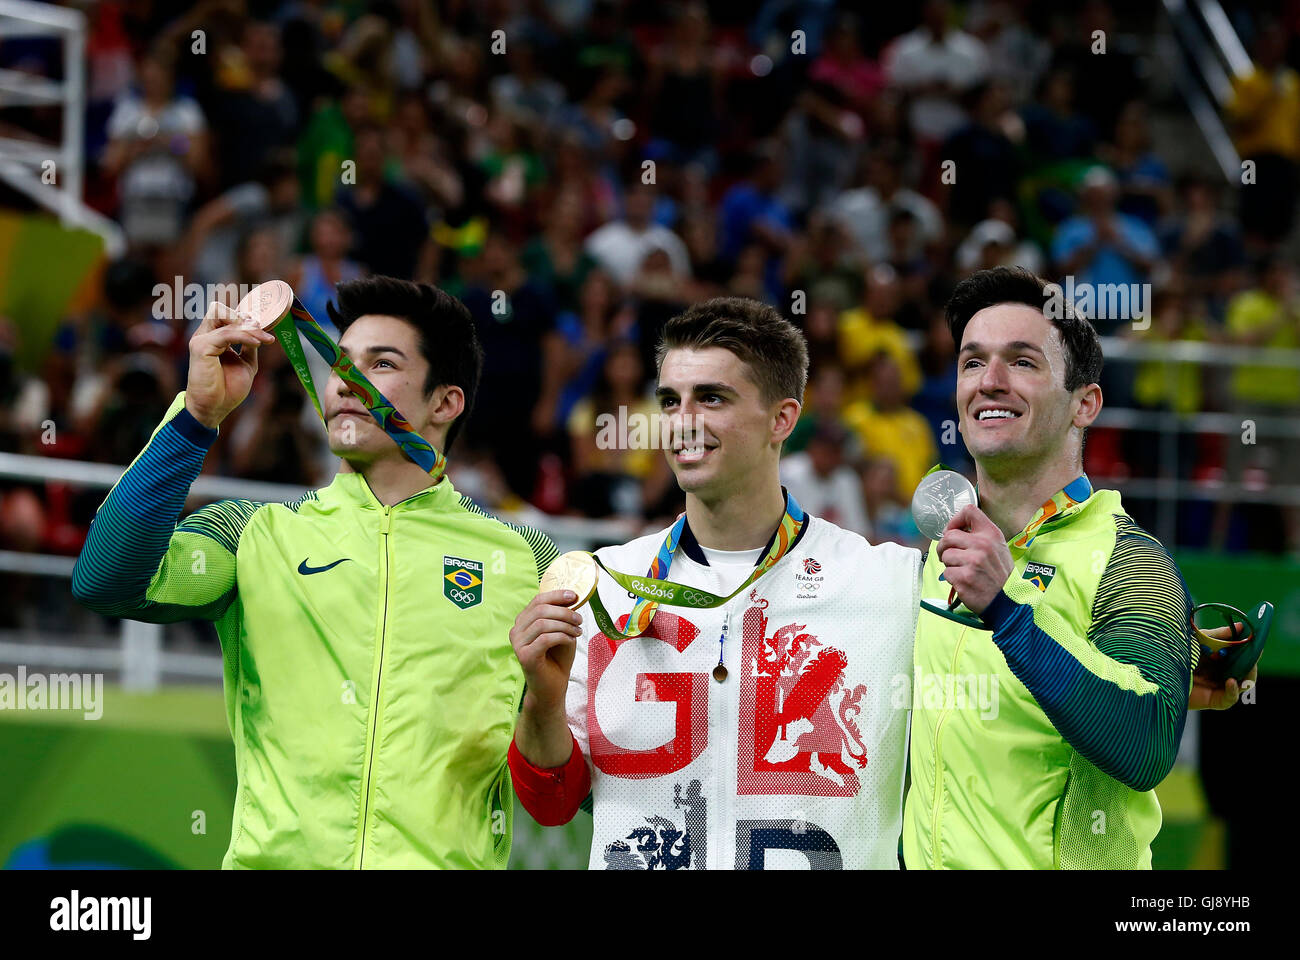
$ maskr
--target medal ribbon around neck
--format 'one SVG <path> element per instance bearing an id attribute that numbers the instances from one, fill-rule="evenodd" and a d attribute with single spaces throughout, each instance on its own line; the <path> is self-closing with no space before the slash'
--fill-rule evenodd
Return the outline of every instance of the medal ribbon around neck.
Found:
<path id="1" fill-rule="evenodd" d="M 446 470 L 447 458 L 412 428 L 409 423 L 382 394 L 356 367 L 354 363 L 328 335 L 295 295 L 288 310 L 270 329 L 281 344 L 323 423 L 325 419 L 310 370 L 299 339 L 301 334 L 367 409 L 380 427 L 396 442 L 403 454 L 430 474 L 437 483 Z M 292 323 L 283 323 L 284 317 L 292 317 Z"/>
<path id="2" fill-rule="evenodd" d="M 628 639 L 638 637 L 647 631 L 660 604 L 706 609 L 721 606 L 739 594 L 772 568 L 789 552 L 809 519 L 794 497 L 787 490 L 785 511 L 767 552 L 745 581 L 728 595 L 722 596 L 665 579 L 686 524 L 686 513 L 679 516 L 663 542 L 645 577 L 636 577 L 607 568 L 598 557 L 592 555 L 595 563 L 618 583 L 638 598 L 627 620 L 629 630 L 619 630 L 601 602 L 598 591 L 593 591 L 589 602 L 597 624 L 605 637 Z"/>

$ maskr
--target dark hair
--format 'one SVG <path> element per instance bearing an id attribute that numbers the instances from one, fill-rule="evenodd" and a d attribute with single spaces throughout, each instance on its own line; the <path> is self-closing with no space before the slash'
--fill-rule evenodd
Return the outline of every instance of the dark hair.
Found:
<path id="1" fill-rule="evenodd" d="M 1077 315 L 1071 304 L 1061 300 L 1060 317 L 1048 316 L 1044 308 L 1052 296 L 1061 297 L 1058 286 L 1055 291 L 1048 289 L 1049 282 L 1021 267 L 997 267 L 976 272 L 956 285 L 945 307 L 945 316 L 956 348 L 960 351 L 964 330 L 974 314 L 987 307 L 1004 303 L 1024 304 L 1044 313 L 1045 318 L 1057 328 L 1061 337 L 1065 358 L 1064 386 L 1067 392 L 1100 380 L 1103 363 L 1103 355 L 1096 330 L 1088 319 Z"/>
<path id="2" fill-rule="evenodd" d="M 372 276 L 337 284 L 335 299 L 327 304 L 328 315 L 342 334 L 358 318 L 365 315 L 395 316 L 416 327 L 418 348 L 430 366 L 423 387 L 426 398 L 439 386 L 452 385 L 459 387 L 465 395 L 465 410 L 449 425 L 443 451 L 444 455 L 449 450 L 461 424 L 471 414 L 482 371 L 483 353 L 470 312 L 460 301 L 431 284 L 418 283 L 387 276 Z"/>
<path id="3" fill-rule="evenodd" d="M 656 367 L 659 371 L 669 349 L 718 347 L 729 351 L 747 364 L 765 402 L 773 403 L 790 397 L 802 402 L 807 380 L 809 362 L 806 338 L 797 327 L 769 305 L 744 297 L 716 297 L 691 306 L 665 324 L 656 351 Z"/>

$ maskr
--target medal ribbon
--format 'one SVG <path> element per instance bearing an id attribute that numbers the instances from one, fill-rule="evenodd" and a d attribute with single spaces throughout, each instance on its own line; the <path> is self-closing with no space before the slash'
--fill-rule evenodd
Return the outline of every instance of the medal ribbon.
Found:
<path id="1" fill-rule="evenodd" d="M 282 345 L 299 379 L 305 388 L 320 418 L 324 421 L 323 412 L 299 338 L 300 333 L 338 375 L 372 415 L 380 427 L 392 438 L 407 457 L 429 473 L 437 482 L 446 469 L 446 458 L 422 436 L 414 431 L 409 423 L 368 379 L 356 368 L 354 363 L 329 336 L 295 296 L 286 317 L 292 317 L 292 324 L 284 323 L 283 317 L 273 326 L 272 331 Z"/>
<path id="2" fill-rule="evenodd" d="M 787 491 L 785 511 L 766 554 L 743 583 L 725 597 L 665 579 L 685 526 L 686 514 L 679 516 L 663 542 L 645 577 L 633 576 L 609 569 L 593 554 L 596 564 L 622 586 L 638 598 L 628 618 L 628 631 L 619 630 L 601 602 L 598 591 L 593 592 L 589 602 L 597 624 L 607 638 L 633 638 L 641 635 L 648 629 L 660 604 L 698 608 L 713 608 L 723 605 L 743 591 L 779 562 L 791 549 L 809 519 L 792 494 Z"/>

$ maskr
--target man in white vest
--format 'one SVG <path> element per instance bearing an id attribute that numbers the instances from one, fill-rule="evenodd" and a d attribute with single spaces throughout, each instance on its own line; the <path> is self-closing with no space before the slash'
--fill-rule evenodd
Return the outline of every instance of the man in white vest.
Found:
<path id="1" fill-rule="evenodd" d="M 629 869 L 897 868 L 914 630 L 918 608 L 919 551 L 889 543 L 877 545 L 804 511 L 779 483 L 780 450 L 799 417 L 808 364 L 806 344 L 799 330 L 767 305 L 741 298 L 720 298 L 694 305 L 666 325 L 658 351 L 660 405 L 671 424 L 668 460 L 686 497 L 686 511 L 671 528 L 596 553 L 603 568 L 593 601 L 576 611 L 577 594 L 560 590 L 540 592 L 518 617 L 510 636 L 528 683 L 509 758 L 514 784 L 523 805 L 543 825 L 569 821 L 590 790 L 593 803 L 592 868 Z"/>

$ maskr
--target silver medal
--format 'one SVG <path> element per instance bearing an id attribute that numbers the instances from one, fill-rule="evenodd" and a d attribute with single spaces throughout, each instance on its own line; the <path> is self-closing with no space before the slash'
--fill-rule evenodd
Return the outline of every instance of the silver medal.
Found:
<path id="1" fill-rule="evenodd" d="M 963 507 L 977 504 L 976 490 L 971 482 L 959 473 L 949 470 L 939 470 L 925 476 L 919 483 L 912 500 L 911 507 L 913 519 L 919 531 L 930 540 L 939 540 L 948 524 Z"/>

